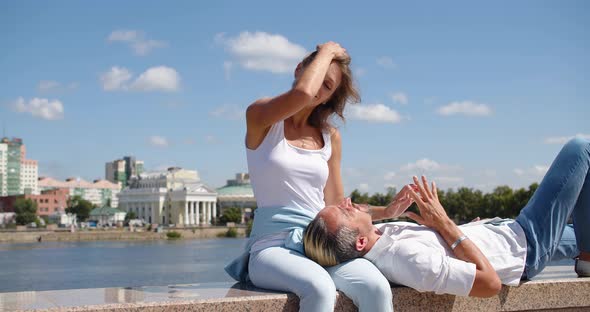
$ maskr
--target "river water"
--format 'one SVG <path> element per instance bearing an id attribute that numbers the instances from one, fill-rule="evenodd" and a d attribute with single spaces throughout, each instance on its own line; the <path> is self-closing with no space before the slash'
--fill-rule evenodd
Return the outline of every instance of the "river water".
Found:
<path id="1" fill-rule="evenodd" d="M 224 238 L 222 239 L 141 241 L 61 242 L 28 243 L 12 244 L 0 244 L 0 292 L 11 292 L 95 288 L 120 287 L 160 286 L 204 283 L 227 282 L 234 281 L 224 272 L 223 267 L 241 253 L 246 243 L 246 239 Z M 572 266 L 573 260 L 564 260 L 553 264 L 535 279 L 571 278 L 575 276 Z"/>
<path id="2" fill-rule="evenodd" d="M 18 244 L 0 244 L 0 292 L 32 291 L 89 288 L 150 286 L 163 286 L 177 284 L 187 284 L 234 281 L 223 271 L 223 266 L 242 252 L 247 239 L 205 239 L 201 240 L 151 241 L 65 242 L 22 243 Z"/>

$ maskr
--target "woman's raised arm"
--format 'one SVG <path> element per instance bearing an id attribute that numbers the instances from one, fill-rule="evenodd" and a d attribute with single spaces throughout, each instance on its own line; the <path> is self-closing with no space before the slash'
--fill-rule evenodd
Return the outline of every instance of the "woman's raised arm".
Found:
<path id="1" fill-rule="evenodd" d="M 292 89 L 276 97 L 259 99 L 249 106 L 246 112 L 247 127 L 246 146 L 251 149 L 255 149 L 260 145 L 268 130 L 274 123 L 292 116 L 301 110 L 307 107 L 311 107 L 316 104 L 314 100 L 319 90 L 324 83 L 324 79 L 333 59 L 345 56 L 346 51 L 336 43 L 329 42 L 318 46 L 317 54 L 310 64 L 304 67 L 300 63 L 295 71 L 296 81 Z M 337 86 L 329 86 L 329 88 L 333 88 Z"/>

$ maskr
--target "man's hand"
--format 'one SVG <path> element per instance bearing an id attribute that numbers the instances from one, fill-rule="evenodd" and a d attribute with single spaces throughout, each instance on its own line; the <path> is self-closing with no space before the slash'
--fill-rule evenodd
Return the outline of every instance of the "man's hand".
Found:
<path id="1" fill-rule="evenodd" d="M 438 231 L 440 229 L 450 222 L 452 222 L 447 215 L 438 198 L 438 192 L 437 194 L 436 184 L 432 181 L 432 188 L 429 187 L 428 182 L 425 176 L 422 176 L 422 183 L 419 182 L 417 177 L 414 175 L 413 180 L 417 187 L 418 193 L 412 188 L 408 190 L 411 197 L 417 204 L 421 215 L 411 212 L 407 212 L 407 216 L 411 219 L 419 223 L 432 228 Z"/>
<path id="2" fill-rule="evenodd" d="M 384 212 L 384 218 L 396 218 L 403 214 L 411 205 L 414 201 L 410 195 L 410 191 L 415 187 L 415 191 L 418 191 L 417 186 L 413 185 L 405 185 L 399 193 L 395 195 L 393 199 L 386 208 Z"/>

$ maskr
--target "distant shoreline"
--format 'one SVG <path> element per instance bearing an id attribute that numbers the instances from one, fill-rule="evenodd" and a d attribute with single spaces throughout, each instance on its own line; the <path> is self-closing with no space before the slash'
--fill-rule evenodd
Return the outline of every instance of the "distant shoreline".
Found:
<path id="1" fill-rule="evenodd" d="M 209 227 L 185 228 L 167 228 L 163 231 L 158 233 L 153 231 L 131 232 L 127 229 L 114 229 L 104 230 L 100 229 L 86 230 L 77 230 L 72 233 L 68 231 L 60 230 L 53 231 L 49 230 L 17 231 L 4 230 L 0 231 L 0 243 L 23 243 L 46 242 L 54 242 L 65 241 L 69 242 L 84 241 L 127 241 L 150 240 L 168 240 L 166 233 L 174 231 L 181 233 L 181 239 L 199 239 L 216 238 L 224 234 L 228 231 L 229 227 L 223 226 L 211 226 Z M 239 237 L 245 237 L 246 226 L 235 226 Z"/>

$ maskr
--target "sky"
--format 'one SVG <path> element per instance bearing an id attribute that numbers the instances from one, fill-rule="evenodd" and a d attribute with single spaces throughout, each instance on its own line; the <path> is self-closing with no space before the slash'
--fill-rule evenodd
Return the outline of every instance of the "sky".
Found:
<path id="1" fill-rule="evenodd" d="M 244 142 L 246 107 L 260 97 L 278 95 L 290 89 L 296 64 L 319 44 L 330 40 L 340 43 L 351 54 L 353 73 L 363 101 L 345 109 L 346 122 L 337 122 L 343 140 L 342 175 L 346 194 L 355 189 L 370 193 L 385 192 L 387 187 L 401 188 L 415 174 L 426 174 L 444 189 L 466 186 L 490 192 L 497 185 L 523 187 L 540 180 L 563 144 L 574 135 L 590 138 L 590 1 L 496 1 L 492 2 L 388 1 L 207 1 L 1 1 L 0 14 L 0 121 L 6 136 L 23 138 L 29 159 L 39 160 L 39 175 L 57 178 L 78 177 L 89 180 L 104 178 L 105 163 L 130 154 L 145 162 L 147 170 L 160 170 L 173 165 L 198 171 L 203 182 L 213 187 L 221 187 L 238 172 L 247 172 Z"/>

